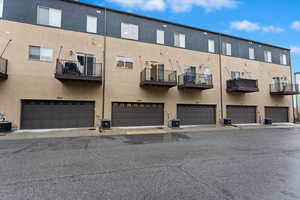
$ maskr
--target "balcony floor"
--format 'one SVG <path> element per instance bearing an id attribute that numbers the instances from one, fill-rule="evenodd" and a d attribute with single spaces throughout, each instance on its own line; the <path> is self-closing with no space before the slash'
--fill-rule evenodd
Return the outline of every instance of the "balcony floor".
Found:
<path id="1" fill-rule="evenodd" d="M 213 85 L 206 85 L 198 84 L 188 83 L 184 83 L 186 84 L 179 85 L 178 88 L 181 89 L 196 89 L 203 90 L 212 89 L 213 87 Z"/>
<path id="2" fill-rule="evenodd" d="M 300 94 L 300 92 L 292 91 L 280 91 L 278 92 L 270 92 L 271 95 L 296 95 Z"/>
<path id="3" fill-rule="evenodd" d="M 160 87 L 171 88 L 176 86 L 177 84 L 177 82 L 170 82 L 154 81 L 141 81 L 140 84 L 141 87 Z"/>
<path id="4" fill-rule="evenodd" d="M 233 87 L 231 88 L 227 88 L 227 92 L 243 93 L 249 93 L 258 92 L 259 90 L 258 88 L 254 87 Z"/>
<path id="5" fill-rule="evenodd" d="M 55 78 L 63 82 L 70 81 L 77 81 L 92 82 L 102 84 L 102 77 L 100 76 L 82 76 L 66 74 L 55 74 Z"/>

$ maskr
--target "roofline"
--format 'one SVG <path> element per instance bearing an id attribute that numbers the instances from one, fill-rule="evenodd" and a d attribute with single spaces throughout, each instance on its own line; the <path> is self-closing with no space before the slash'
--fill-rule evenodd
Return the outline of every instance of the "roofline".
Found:
<path id="1" fill-rule="evenodd" d="M 200 31 L 206 32 L 232 38 L 242 40 L 249 42 L 253 42 L 260 45 L 263 45 L 271 47 L 278 48 L 289 51 L 291 51 L 290 48 L 283 47 L 275 45 L 265 43 L 249 39 L 241 37 L 231 35 L 213 31 L 196 27 L 191 26 L 173 22 L 152 17 L 144 16 L 146 15 L 141 15 L 124 11 L 119 10 L 102 6 L 99 5 L 82 2 L 78 0 L 60 0 L 63 1 L 86 6 L 91 7 L 103 9 L 110 11 L 119 13 L 133 16 L 146 19 L 148 20 L 152 20 L 156 21 L 173 25 L 195 30 Z"/>

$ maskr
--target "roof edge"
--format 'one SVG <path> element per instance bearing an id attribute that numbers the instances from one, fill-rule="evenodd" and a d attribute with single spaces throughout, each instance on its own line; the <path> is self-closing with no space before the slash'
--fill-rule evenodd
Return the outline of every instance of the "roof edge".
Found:
<path id="1" fill-rule="evenodd" d="M 277 48 L 289 51 L 290 53 L 291 49 L 289 48 L 288 48 L 276 45 L 266 43 L 253 40 L 241 37 L 231 35 L 219 32 L 209 30 L 192 26 L 182 24 L 165 20 L 157 18 L 147 16 L 133 13 L 119 10 L 102 6 L 94 4 L 82 2 L 78 0 L 61 0 L 59 1 L 63 1 L 76 4 L 102 9 L 123 14 L 129 15 L 146 19 L 150 20 L 154 20 L 159 22 L 166 23 L 173 25 L 179 26 L 185 28 L 206 32 L 219 35 L 222 36 L 229 37 L 234 39 L 245 40 L 243 41 L 253 42 L 260 45 L 263 45 L 275 48 Z"/>

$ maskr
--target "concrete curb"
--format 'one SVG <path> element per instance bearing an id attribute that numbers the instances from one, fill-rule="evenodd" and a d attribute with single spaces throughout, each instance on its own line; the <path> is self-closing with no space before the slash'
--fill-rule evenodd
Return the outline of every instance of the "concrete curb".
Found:
<path id="1" fill-rule="evenodd" d="M 195 133 L 219 131 L 237 130 L 258 129 L 283 129 L 300 128 L 300 126 L 284 125 L 274 125 L 270 126 L 262 125 L 253 125 L 249 126 L 245 125 L 237 125 L 235 126 L 219 126 L 215 127 L 207 126 L 200 126 L 188 128 L 170 129 L 172 128 L 156 129 L 116 129 L 106 130 L 101 133 L 96 129 L 69 129 L 45 130 L 35 131 L 37 130 L 29 131 L 19 131 L 13 132 L 3 136 L 0 136 L 0 141 L 11 140 L 41 139 L 58 138 L 63 138 L 86 137 L 112 136 L 137 135 L 148 135 L 161 134 L 184 133 Z"/>

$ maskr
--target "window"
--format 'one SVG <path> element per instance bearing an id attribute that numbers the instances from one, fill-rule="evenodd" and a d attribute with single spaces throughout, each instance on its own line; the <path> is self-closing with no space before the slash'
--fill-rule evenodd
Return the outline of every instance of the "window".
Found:
<path id="1" fill-rule="evenodd" d="M 61 10 L 49 8 L 43 7 L 38 7 L 38 11 L 37 22 L 39 24 L 53 26 L 57 27 L 61 27 L 61 14 L 62 16 Z"/>
<path id="2" fill-rule="evenodd" d="M 232 71 L 230 75 L 232 80 L 240 79 L 240 72 L 236 72 Z"/>
<path id="3" fill-rule="evenodd" d="M 255 52 L 254 48 L 249 48 L 249 59 L 254 60 L 255 58 Z"/>
<path id="4" fill-rule="evenodd" d="M 139 33 L 139 29 L 138 25 L 122 23 L 121 26 L 121 37 L 123 38 L 135 40 L 138 40 L 139 36 L 138 37 Z"/>
<path id="5" fill-rule="evenodd" d="M 208 40 L 208 52 L 213 53 L 215 53 L 215 41 L 213 40 Z"/>
<path id="6" fill-rule="evenodd" d="M 287 65 L 287 56 L 284 54 L 280 54 L 280 64 L 285 65 Z"/>
<path id="7" fill-rule="evenodd" d="M 125 69 L 133 69 L 133 64 L 134 60 L 131 58 L 122 57 L 118 56 L 120 57 L 116 57 L 117 65 L 117 67 Z"/>
<path id="8" fill-rule="evenodd" d="M 40 47 L 38 46 L 29 46 L 29 59 L 33 60 L 48 61 L 52 61 L 53 59 L 53 49 Z"/>
<path id="9" fill-rule="evenodd" d="M 222 48 L 223 50 L 223 54 L 229 56 L 233 55 L 232 54 L 232 47 L 231 43 L 225 43 L 227 42 L 223 43 L 222 47 L 223 46 Z"/>
<path id="10" fill-rule="evenodd" d="M 160 30 L 157 30 L 157 43 L 160 44 L 164 44 L 164 31 Z"/>
<path id="11" fill-rule="evenodd" d="M 3 1 L 5 0 L 0 0 L 0 18 L 4 17 L 3 16 Z"/>
<path id="12" fill-rule="evenodd" d="M 245 72 L 244 77 L 246 79 L 252 79 L 252 73 L 250 72 Z"/>
<path id="13" fill-rule="evenodd" d="M 272 53 L 269 51 L 264 51 L 264 56 L 265 62 L 272 62 Z"/>
<path id="14" fill-rule="evenodd" d="M 89 16 L 87 16 L 87 24 L 86 31 L 92 33 L 97 33 L 97 17 Z"/>
<path id="15" fill-rule="evenodd" d="M 185 48 L 185 38 L 186 40 L 185 34 L 180 33 L 176 32 L 174 34 L 174 46 L 178 47 Z"/>

